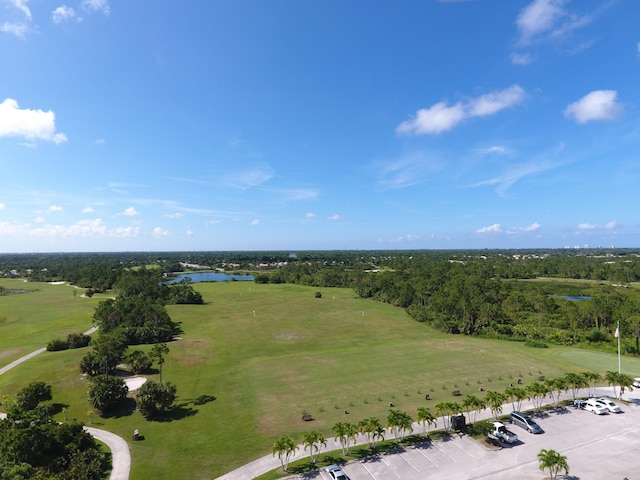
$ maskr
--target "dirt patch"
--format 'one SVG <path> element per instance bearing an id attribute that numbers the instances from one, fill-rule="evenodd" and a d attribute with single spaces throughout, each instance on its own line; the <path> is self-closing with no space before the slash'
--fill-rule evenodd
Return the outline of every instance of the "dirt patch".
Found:
<path id="1" fill-rule="evenodd" d="M 16 355 L 21 356 L 25 353 L 25 349 L 10 349 L 6 350 L 0 351 L 0 359 L 6 358 L 9 357 Z"/>
<path id="2" fill-rule="evenodd" d="M 273 336 L 276 338 L 282 340 L 295 340 L 299 338 L 301 338 L 297 335 L 292 333 L 280 333 L 282 334 L 277 334 Z"/>

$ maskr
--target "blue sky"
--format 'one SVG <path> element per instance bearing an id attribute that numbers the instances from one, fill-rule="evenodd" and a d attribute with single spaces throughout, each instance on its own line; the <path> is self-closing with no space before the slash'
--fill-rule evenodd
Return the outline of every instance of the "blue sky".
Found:
<path id="1" fill-rule="evenodd" d="M 362 1 L 238 0 L 216 1 L 0 0 L 0 252 L 99 251 L 377 249 L 625 247 L 639 247 L 638 185 L 640 181 L 640 4 L 633 0 L 450 0 Z"/>

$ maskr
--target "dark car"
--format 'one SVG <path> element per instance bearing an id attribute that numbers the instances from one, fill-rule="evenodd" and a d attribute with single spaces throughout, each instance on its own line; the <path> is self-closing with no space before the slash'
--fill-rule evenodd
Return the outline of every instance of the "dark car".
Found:
<path id="1" fill-rule="evenodd" d="M 528 415 L 517 411 L 515 411 L 510 414 L 510 422 L 524 429 L 533 434 L 543 433 L 543 429 Z"/>

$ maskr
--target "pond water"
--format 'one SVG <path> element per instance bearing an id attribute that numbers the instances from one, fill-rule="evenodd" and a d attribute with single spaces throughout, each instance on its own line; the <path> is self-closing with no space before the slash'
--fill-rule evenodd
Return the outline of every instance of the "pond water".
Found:
<path id="1" fill-rule="evenodd" d="M 191 273 L 182 273 L 166 282 L 168 284 L 178 283 L 182 282 L 183 278 L 188 277 L 191 281 L 191 283 L 208 282 L 238 281 L 253 281 L 255 276 L 249 275 L 234 275 L 212 272 L 193 272 Z"/>
<path id="2" fill-rule="evenodd" d="M 589 296 L 579 296 L 570 295 L 562 297 L 568 300 L 577 301 L 589 300 L 592 298 Z"/>

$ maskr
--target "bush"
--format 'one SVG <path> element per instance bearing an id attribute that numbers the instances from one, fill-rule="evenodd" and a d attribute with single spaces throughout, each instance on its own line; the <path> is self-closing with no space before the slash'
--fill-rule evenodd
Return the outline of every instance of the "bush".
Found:
<path id="1" fill-rule="evenodd" d="M 82 348 L 88 346 L 90 342 L 91 338 L 90 336 L 80 333 L 72 334 L 68 335 L 67 340 L 68 348 L 74 349 L 77 348 Z"/>
<path id="2" fill-rule="evenodd" d="M 597 343 L 607 341 L 607 336 L 605 333 L 598 329 L 593 329 L 585 335 L 586 340 L 593 343 Z"/>
<path id="3" fill-rule="evenodd" d="M 115 376 L 108 377 L 104 375 L 100 375 L 92 378 L 92 384 L 88 393 L 88 399 L 93 408 L 101 415 L 112 410 L 127 397 L 128 392 L 128 388 L 122 378 Z"/>
<path id="4" fill-rule="evenodd" d="M 149 419 L 156 415 L 158 412 L 163 411 L 173 403 L 175 399 L 177 390 L 175 385 L 170 382 L 161 384 L 151 381 L 146 381 L 136 393 L 136 401 L 139 411 L 145 418 Z"/>
<path id="5" fill-rule="evenodd" d="M 152 361 L 143 351 L 135 350 L 129 354 L 126 359 L 127 363 L 131 369 L 132 373 L 137 374 L 150 370 L 152 365 Z"/>
<path id="6" fill-rule="evenodd" d="M 322 293 L 320 291 L 316 291 L 315 294 L 315 298 L 322 298 Z"/>
<path id="7" fill-rule="evenodd" d="M 51 386 L 41 381 L 36 381 L 31 383 L 18 392 L 16 402 L 18 407 L 23 411 L 30 410 L 34 410 L 40 402 L 52 399 L 51 390 Z"/>
<path id="8" fill-rule="evenodd" d="M 69 347 L 68 343 L 65 339 L 57 338 L 52 340 L 48 343 L 46 347 L 47 351 L 58 351 L 67 350 Z"/>
<path id="9" fill-rule="evenodd" d="M 543 342 L 537 340 L 527 339 L 524 344 L 526 346 L 536 348 L 548 348 L 548 346 Z"/>

